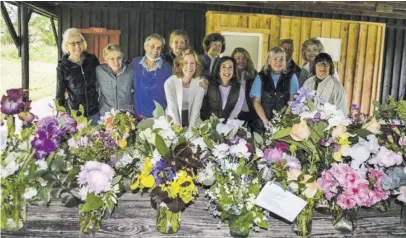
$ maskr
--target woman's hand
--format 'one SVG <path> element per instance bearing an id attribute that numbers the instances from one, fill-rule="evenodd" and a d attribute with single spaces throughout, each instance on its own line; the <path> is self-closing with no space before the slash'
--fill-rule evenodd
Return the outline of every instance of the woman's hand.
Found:
<path id="1" fill-rule="evenodd" d="M 205 89 L 207 89 L 209 84 L 209 81 L 206 79 L 204 79 L 204 80 L 200 82 L 200 86 Z"/>
<path id="2" fill-rule="evenodd" d="M 272 123 L 268 120 L 266 119 L 261 121 L 263 122 L 265 128 L 272 128 Z"/>

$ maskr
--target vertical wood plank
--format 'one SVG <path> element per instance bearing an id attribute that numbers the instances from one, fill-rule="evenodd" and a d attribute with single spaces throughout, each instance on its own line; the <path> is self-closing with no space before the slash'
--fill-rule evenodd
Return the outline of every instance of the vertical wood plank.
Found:
<path id="1" fill-rule="evenodd" d="M 271 30 L 271 41 L 269 47 L 269 49 L 278 45 L 279 45 L 280 35 L 280 17 L 272 15 L 270 19 L 271 19 L 271 24 L 269 29 Z"/>
<path id="2" fill-rule="evenodd" d="M 294 51 L 292 57 L 294 61 L 298 63 L 299 62 L 299 58 L 301 58 L 299 48 L 300 50 L 301 38 L 301 20 L 299 19 L 292 19 L 291 26 L 291 34 L 290 38 L 293 40 L 294 46 Z"/>
<path id="3" fill-rule="evenodd" d="M 82 15 L 82 27 L 85 28 L 89 28 L 90 26 L 90 10 L 89 8 L 86 8 L 82 9 L 83 14 Z"/>
<path id="4" fill-rule="evenodd" d="M 386 45 L 385 66 L 383 83 L 382 88 L 382 101 L 386 103 L 387 97 L 389 94 L 390 96 L 390 91 L 392 80 L 392 73 L 393 73 L 392 69 L 394 61 L 393 60 L 395 44 L 396 44 L 395 39 L 395 33 L 396 29 L 392 28 L 388 28 L 388 33 L 386 39 L 387 42 Z"/>
<path id="5" fill-rule="evenodd" d="M 239 23 L 240 19 L 239 15 L 235 14 L 231 14 L 227 17 L 230 19 L 229 26 L 232 27 L 238 27 L 240 23 L 240 21 Z"/>
<path id="6" fill-rule="evenodd" d="M 259 26 L 260 28 L 265 29 L 269 29 L 269 28 L 271 25 L 271 18 L 269 16 L 265 15 L 261 15 L 259 23 L 260 23 Z"/>
<path id="7" fill-rule="evenodd" d="M 377 33 L 377 26 L 373 25 L 369 25 L 367 28 L 367 40 L 365 58 L 365 62 L 363 79 L 363 83 L 361 92 L 361 103 L 360 107 L 361 111 L 365 113 L 369 113 L 372 100 L 371 96 L 372 94 L 373 72 L 374 68 L 375 54 L 376 41 Z"/>
<path id="8" fill-rule="evenodd" d="M 353 101 L 352 99 L 353 85 L 355 73 L 355 68 L 357 52 L 358 47 L 357 46 L 358 38 L 359 24 L 354 23 L 350 23 L 349 25 L 347 49 L 347 55 L 345 67 L 345 72 L 344 87 L 346 92 L 347 104 L 350 105 Z"/>
<path id="9" fill-rule="evenodd" d="M 323 20 L 322 23 L 321 33 L 321 37 L 326 38 L 330 38 L 331 34 L 331 21 L 329 20 Z"/>
<path id="10" fill-rule="evenodd" d="M 302 18 L 301 23 L 301 34 L 300 47 L 295 49 L 299 54 L 299 62 L 298 60 L 299 66 L 301 66 L 305 63 L 304 62 L 302 55 L 302 46 L 303 42 L 310 38 L 311 20 L 310 18 Z"/>
<path id="11" fill-rule="evenodd" d="M 125 59 L 130 59 L 137 56 L 137 55 L 132 52 L 130 52 L 129 47 L 129 40 L 128 42 L 129 36 L 129 31 L 130 31 L 128 15 L 128 11 L 121 11 L 118 17 L 119 17 L 119 23 L 121 31 L 120 40 L 120 44 L 125 55 L 124 56 Z M 137 42 L 140 40 L 137 38 L 132 40 L 135 42 Z"/>
<path id="12" fill-rule="evenodd" d="M 248 26 L 248 16 L 246 15 L 243 15 L 239 16 L 240 20 L 239 18 L 239 23 L 238 27 L 247 28 Z"/>
<path id="13" fill-rule="evenodd" d="M 383 57 L 384 53 L 385 45 L 386 27 L 384 26 L 382 26 L 381 43 L 380 51 L 380 55 L 379 60 L 380 60 L 379 65 L 378 79 L 377 88 L 377 94 L 376 98 L 381 100 L 381 91 L 382 73 L 384 61 Z"/>
<path id="14" fill-rule="evenodd" d="M 259 28 L 259 17 L 255 15 L 250 15 L 248 18 L 248 28 Z"/>
<path id="15" fill-rule="evenodd" d="M 288 39 L 290 38 L 291 30 L 291 19 L 290 19 L 286 17 L 281 17 L 280 23 L 281 21 L 280 30 L 280 39 Z"/>
<path id="16" fill-rule="evenodd" d="M 99 60 L 101 58 L 105 59 L 103 57 L 103 50 L 109 43 L 108 35 L 100 35 L 99 40 L 99 48 L 98 52 L 99 56 Z"/>
<path id="17" fill-rule="evenodd" d="M 330 38 L 340 39 L 340 32 L 341 22 L 335 21 L 333 20 L 331 23 L 331 29 Z M 338 73 L 339 73 L 338 68 L 338 63 L 340 62 L 334 62 L 334 67 Z M 339 74 L 340 77 L 341 82 L 342 80 L 342 75 Z M 341 45 L 343 45 L 342 43 Z"/>
<path id="18" fill-rule="evenodd" d="M 400 74 L 402 55 L 404 41 L 403 43 L 403 38 L 404 32 L 403 34 L 403 29 L 396 29 L 395 52 L 394 50 L 394 62 L 392 76 L 392 81 L 391 86 L 390 95 L 396 99 L 399 95 L 399 90 Z M 396 20 L 397 24 L 399 24 L 401 20 Z"/>
<path id="19" fill-rule="evenodd" d="M 213 32 L 214 25 L 213 18 L 214 13 L 210 12 L 207 12 L 206 15 L 206 28 L 205 30 L 206 34 L 211 34 L 209 33 Z"/>
<path id="20" fill-rule="evenodd" d="M 230 27 L 231 19 L 230 21 L 230 16 L 226 14 L 221 14 L 220 17 L 220 26 L 225 27 Z"/>
<path id="21" fill-rule="evenodd" d="M 321 33 L 322 23 L 321 21 L 313 20 L 312 20 L 311 24 L 311 28 L 310 37 L 312 38 L 316 37 L 320 37 Z"/>
<path id="22" fill-rule="evenodd" d="M 374 71 L 373 74 L 372 89 L 371 96 L 372 101 L 377 100 L 379 100 L 379 98 L 377 94 L 378 80 L 378 78 L 381 76 L 378 74 L 379 70 L 379 65 L 381 58 L 380 60 L 381 54 L 380 56 L 382 37 L 382 26 L 378 26 L 377 29 L 376 40 L 375 53 L 375 57 L 373 71 Z M 371 105 L 369 112 L 369 113 L 371 116 L 373 112 L 373 108 Z"/>
<path id="23" fill-rule="evenodd" d="M 345 77 L 346 77 L 345 74 L 346 60 L 348 43 L 348 32 L 349 24 L 347 23 L 342 23 L 340 29 L 341 49 L 341 58 L 339 63 L 338 64 L 338 72 L 340 79 L 340 80 L 344 85 Z"/>
<path id="24" fill-rule="evenodd" d="M 353 94 L 352 98 L 352 102 L 358 105 L 362 104 L 361 103 L 361 96 L 363 81 L 363 77 L 365 61 L 366 44 L 367 34 L 368 27 L 364 24 L 360 24 L 359 36 L 358 41 L 358 48 L 357 53 L 356 64 L 355 77 Z"/>

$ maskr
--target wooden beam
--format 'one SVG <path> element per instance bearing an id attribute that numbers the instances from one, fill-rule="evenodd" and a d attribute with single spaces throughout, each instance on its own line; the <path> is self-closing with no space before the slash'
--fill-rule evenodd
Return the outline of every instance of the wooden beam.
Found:
<path id="1" fill-rule="evenodd" d="M 29 22 L 31 18 L 33 11 L 33 9 L 29 8 L 28 9 L 27 21 Z"/>
<path id="2" fill-rule="evenodd" d="M 32 1 L 24 1 L 20 3 L 28 6 L 32 9 L 37 13 L 47 17 L 53 17 L 57 18 L 56 9 L 56 7 L 48 2 Z"/>
<path id="3" fill-rule="evenodd" d="M 19 7 L 20 16 L 21 34 L 21 43 L 20 47 L 21 51 L 21 58 L 22 78 L 22 88 L 25 89 L 29 89 L 29 44 L 28 17 L 28 8 L 26 5 L 22 4 Z"/>
<path id="4" fill-rule="evenodd" d="M 14 43 L 18 50 L 20 43 L 19 37 L 18 37 L 14 27 L 10 19 L 9 15 L 5 6 L 4 2 L 2 0 L 1 5 L 1 10 L 3 17 L 4 20 L 12 38 Z"/>
<path id="5" fill-rule="evenodd" d="M 50 20 L 53 32 L 53 33 L 55 40 L 58 50 L 58 53 L 61 49 L 61 47 L 57 33 L 54 21 L 54 18 L 52 17 L 51 16 Z"/>

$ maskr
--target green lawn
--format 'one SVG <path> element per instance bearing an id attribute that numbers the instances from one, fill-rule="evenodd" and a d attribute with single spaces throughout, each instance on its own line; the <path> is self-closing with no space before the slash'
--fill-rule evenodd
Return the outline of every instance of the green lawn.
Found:
<path id="1" fill-rule="evenodd" d="M 30 47 L 30 59 L 36 59 L 34 60 L 30 60 L 29 64 L 30 90 L 30 98 L 34 101 L 43 98 L 55 95 L 56 87 L 56 77 L 57 55 L 56 47 L 44 46 L 46 47 Z M 1 71 L 0 76 L 0 96 L 5 94 L 7 89 L 12 88 L 18 88 L 22 86 L 21 65 L 21 60 L 17 56 L 17 51 L 15 46 L 13 45 L 6 46 L 2 45 L 1 48 L 0 71 Z"/>

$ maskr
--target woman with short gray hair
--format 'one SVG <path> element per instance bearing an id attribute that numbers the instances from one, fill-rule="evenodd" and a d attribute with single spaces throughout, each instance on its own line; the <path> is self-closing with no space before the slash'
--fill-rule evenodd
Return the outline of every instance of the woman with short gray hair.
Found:
<path id="1" fill-rule="evenodd" d="M 63 35 L 62 47 L 64 54 L 58 63 L 57 70 L 57 81 L 56 98 L 60 106 L 65 106 L 68 112 L 72 110 L 79 110 L 79 106 L 83 104 L 84 110 L 84 115 L 90 120 L 92 120 L 92 124 L 95 125 L 99 119 L 99 113 L 98 94 L 96 88 L 96 66 L 99 65 L 99 61 L 96 56 L 87 52 L 87 43 L 83 36 L 77 28 L 70 28 L 65 31 Z"/>
<path id="2" fill-rule="evenodd" d="M 131 66 L 129 61 L 123 62 L 124 55 L 119 45 L 114 44 L 110 44 L 103 49 L 103 56 L 105 63 L 96 67 L 96 73 L 99 92 L 100 113 L 103 117 L 108 111 L 109 113 L 112 109 L 125 110 L 133 110 L 133 75 Z"/>

